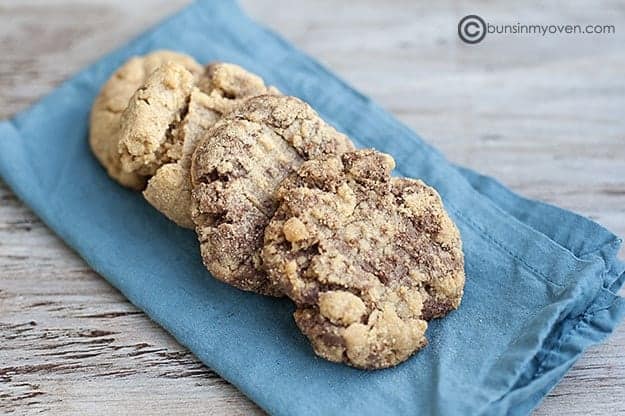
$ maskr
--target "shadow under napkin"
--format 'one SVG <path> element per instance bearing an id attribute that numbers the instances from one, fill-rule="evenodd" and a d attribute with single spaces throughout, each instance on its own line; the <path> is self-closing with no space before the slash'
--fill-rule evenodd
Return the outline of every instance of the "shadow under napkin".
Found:
<path id="1" fill-rule="evenodd" d="M 625 315 L 625 303 L 614 294 L 623 282 L 624 265 L 615 258 L 620 240 L 597 224 L 558 208 L 521 198 L 489 178 L 453 166 L 402 124 L 276 35 L 251 21 L 231 1 L 197 2 L 74 77 L 30 109 L 0 124 L 0 174 L 17 195 L 98 272 L 211 367 L 272 415 L 362 414 L 527 414 L 556 383 L 586 347 L 603 339 Z M 201 62 L 220 60 L 235 62 L 259 74 L 286 93 L 304 98 L 328 121 L 351 136 L 360 146 L 375 147 L 396 157 L 398 174 L 420 178 L 439 190 L 447 208 L 462 232 L 466 262 L 467 283 L 462 307 L 443 320 L 432 322 L 427 334 L 431 345 L 397 368 L 373 372 L 361 371 L 317 359 L 291 319 L 291 303 L 237 291 L 212 279 L 202 266 L 194 233 L 175 226 L 149 206 L 140 195 L 126 190 L 109 179 L 87 149 L 88 113 L 99 88 L 119 64 L 132 55 L 160 48 L 174 49 L 191 54 Z"/>

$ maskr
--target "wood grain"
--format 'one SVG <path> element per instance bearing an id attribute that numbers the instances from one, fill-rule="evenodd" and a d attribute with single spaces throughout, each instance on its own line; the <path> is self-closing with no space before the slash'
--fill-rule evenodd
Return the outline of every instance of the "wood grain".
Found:
<path id="1" fill-rule="evenodd" d="M 619 2 L 529 2 L 443 1 L 425 5 L 405 0 L 353 2 L 348 9 L 333 1 L 244 0 L 243 4 L 252 15 L 274 28 L 398 116 L 451 159 L 497 177 L 521 193 L 580 212 L 625 236 L 625 77 L 625 7 Z M 0 413 L 27 414 L 198 414 L 221 415 L 260 414 L 261 410 L 207 368 L 123 298 L 58 239 L 7 188 L 0 183 Z M 25 108 L 79 69 L 184 5 L 185 1 L 4 0 L 0 6 L 0 118 Z M 622 325 L 608 342 L 589 350 L 541 405 L 535 415 L 625 415 L 625 329 Z M 460 17 L 475 12 L 492 22 L 615 24 L 617 32 L 612 36 L 488 37 L 480 45 L 468 46 L 457 40 L 456 25 Z"/>

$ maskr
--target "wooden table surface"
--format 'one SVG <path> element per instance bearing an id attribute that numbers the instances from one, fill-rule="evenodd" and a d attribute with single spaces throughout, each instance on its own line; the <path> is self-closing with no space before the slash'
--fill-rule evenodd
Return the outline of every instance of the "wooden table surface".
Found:
<path id="1" fill-rule="evenodd" d="M 384 106 L 438 147 L 453 161 L 493 175 L 520 193 L 568 208 L 588 216 L 625 236 L 625 7 L 618 1 L 545 3 L 541 1 L 498 3 L 443 0 L 419 5 L 409 0 L 361 1 L 345 7 L 346 2 L 331 1 L 245 0 L 243 4 L 250 14 L 275 29 Z M 94 272 L 0 182 L 0 413 L 103 414 L 237 415 L 262 413 L 258 408 L 189 353 Z M 184 5 L 185 1 L 3 0 L 0 4 L 0 117 L 4 118 L 28 106 L 79 69 Z M 607 342 L 589 350 L 538 408 L 535 415 L 625 415 L 625 329 L 623 324 Z M 459 18 L 473 12 L 500 23 L 615 24 L 616 35 L 491 37 L 472 47 L 459 41 L 456 30 Z"/>

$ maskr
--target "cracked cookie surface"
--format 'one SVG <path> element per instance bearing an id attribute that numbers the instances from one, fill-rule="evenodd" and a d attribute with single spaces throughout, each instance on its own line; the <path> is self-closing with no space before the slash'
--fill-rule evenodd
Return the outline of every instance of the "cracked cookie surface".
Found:
<path id="1" fill-rule="evenodd" d="M 197 76 L 174 62 L 169 62 L 158 68 L 135 93 L 124 112 L 119 144 L 119 150 L 124 171 L 150 178 L 144 193 L 145 198 L 157 209 L 179 225 L 190 228 L 194 225 L 190 215 L 191 191 L 189 172 L 190 160 L 198 140 L 223 115 L 233 110 L 249 97 L 262 94 L 279 93 L 274 87 L 266 87 L 261 78 L 234 64 L 214 63 L 207 66 L 203 74 Z"/>
<path id="2" fill-rule="evenodd" d="M 280 206 L 266 228 L 262 256 L 269 278 L 298 305 L 294 317 L 297 325 L 310 340 L 316 353 L 329 360 L 367 369 L 385 368 L 398 364 L 426 345 L 425 330 L 429 319 L 442 316 L 459 306 L 464 288 L 464 264 L 459 232 L 445 211 L 438 193 L 419 180 L 390 177 L 395 162 L 390 156 L 371 150 L 361 150 L 322 160 L 308 161 L 282 182 L 276 194 Z"/>
<path id="3" fill-rule="evenodd" d="M 280 291 L 268 280 L 261 263 L 260 252 L 262 248 L 264 228 L 275 211 L 276 203 L 273 193 L 283 179 L 298 168 L 305 160 L 339 154 L 352 150 L 353 146 L 349 139 L 324 122 L 310 106 L 295 97 L 265 95 L 249 99 L 243 105 L 216 124 L 198 145 L 193 157 L 191 171 L 193 190 L 193 204 L 192 215 L 195 223 L 204 263 L 214 277 L 241 289 L 272 295 L 280 295 Z"/>
<path id="4" fill-rule="evenodd" d="M 171 51 L 161 50 L 142 56 L 132 57 L 117 70 L 113 74 L 104 85 L 94 102 L 90 117 L 90 124 L 89 141 L 92 151 L 101 164 L 106 168 L 108 174 L 120 184 L 136 190 L 141 190 L 145 187 L 146 181 L 144 177 L 133 172 L 125 172 L 122 168 L 118 148 L 121 115 L 126 108 L 131 97 L 153 71 L 164 63 L 170 61 L 178 63 L 190 71 L 197 74 L 202 73 L 202 68 L 194 59 L 189 56 Z"/>

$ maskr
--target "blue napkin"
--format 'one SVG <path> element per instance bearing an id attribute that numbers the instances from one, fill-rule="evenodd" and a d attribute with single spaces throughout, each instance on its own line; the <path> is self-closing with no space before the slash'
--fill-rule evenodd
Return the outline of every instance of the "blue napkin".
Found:
<path id="1" fill-rule="evenodd" d="M 614 293 L 623 285 L 625 266 L 615 258 L 621 241 L 596 223 L 558 208 L 521 198 L 493 180 L 451 164 L 397 120 L 276 35 L 248 19 L 232 1 L 199 1 L 78 74 L 31 108 L 0 124 L 0 175 L 17 195 L 106 279 L 208 365 L 270 413 L 279 415 L 384 414 L 475 415 L 528 414 L 573 364 L 585 348 L 604 339 L 625 315 L 625 302 Z M 220 60 L 235 62 L 257 73 L 286 93 L 306 99 L 322 116 L 361 145 L 391 153 L 397 160 L 397 174 L 421 178 L 438 189 L 448 210 L 462 232 L 466 261 L 467 288 L 460 309 L 441 320 L 431 322 L 427 335 L 431 344 L 404 364 L 392 369 L 369 373 L 318 359 L 291 320 L 292 303 L 242 292 L 215 281 L 202 266 L 194 232 L 176 227 L 135 194 L 110 180 L 87 148 L 88 116 L 93 99 L 106 79 L 128 57 L 163 47 L 190 53 L 201 62 Z"/>

